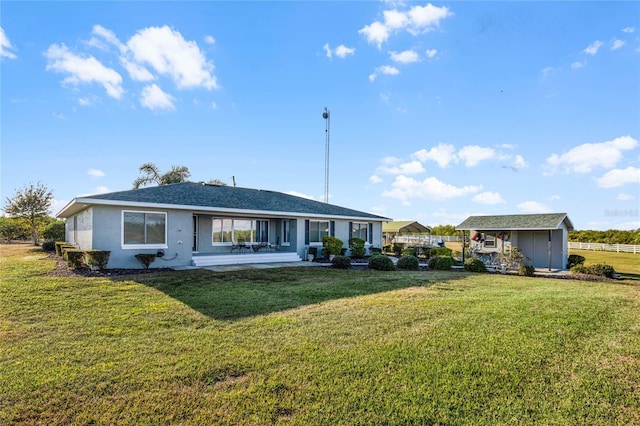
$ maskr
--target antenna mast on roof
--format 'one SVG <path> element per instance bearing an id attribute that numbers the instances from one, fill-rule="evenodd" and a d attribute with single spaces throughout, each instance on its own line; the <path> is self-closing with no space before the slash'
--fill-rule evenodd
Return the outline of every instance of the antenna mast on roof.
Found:
<path id="1" fill-rule="evenodd" d="M 325 171 L 324 194 L 324 202 L 328 204 L 329 198 L 329 162 L 330 140 L 330 113 L 326 106 L 322 115 L 326 122 L 325 133 Z"/>

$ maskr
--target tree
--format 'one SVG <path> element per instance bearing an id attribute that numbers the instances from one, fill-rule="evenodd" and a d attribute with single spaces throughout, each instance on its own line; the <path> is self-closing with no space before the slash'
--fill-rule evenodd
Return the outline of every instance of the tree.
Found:
<path id="1" fill-rule="evenodd" d="M 13 198 L 6 197 L 4 210 L 9 216 L 26 219 L 31 229 L 31 236 L 34 245 L 38 246 L 38 222 L 44 218 L 50 213 L 50 209 L 53 202 L 53 193 L 42 183 L 38 182 L 37 186 L 32 183 L 27 185 L 20 191 L 16 190 Z"/>
<path id="2" fill-rule="evenodd" d="M 187 167 L 183 166 L 172 166 L 170 171 L 165 173 L 161 173 L 157 166 L 152 163 L 146 163 L 139 167 L 139 171 L 145 174 L 147 176 L 139 176 L 133 183 L 133 188 L 137 189 L 143 186 L 154 183 L 158 185 L 166 185 L 176 183 L 186 182 L 191 175 Z"/>
<path id="3" fill-rule="evenodd" d="M 2 216 L 0 219 L 0 237 L 7 242 L 11 242 L 13 240 L 24 240 L 28 238 L 29 234 L 29 229 L 24 225 L 24 221 L 22 219 L 14 218 L 10 218 Z"/>

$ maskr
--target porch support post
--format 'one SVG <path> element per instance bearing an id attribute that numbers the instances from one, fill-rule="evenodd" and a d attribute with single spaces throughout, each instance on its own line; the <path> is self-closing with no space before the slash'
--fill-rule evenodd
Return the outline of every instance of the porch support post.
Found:
<path id="1" fill-rule="evenodd" d="M 548 231 L 548 270 L 551 271 L 552 259 L 552 231 L 550 228 Z"/>

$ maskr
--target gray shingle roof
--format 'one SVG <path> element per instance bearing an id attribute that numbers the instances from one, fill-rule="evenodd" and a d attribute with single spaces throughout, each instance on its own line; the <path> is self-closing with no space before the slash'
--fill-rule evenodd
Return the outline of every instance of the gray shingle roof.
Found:
<path id="1" fill-rule="evenodd" d="M 385 217 L 317 201 L 307 199 L 274 191 L 186 182 L 182 183 L 129 190 L 89 196 L 79 198 L 78 202 L 89 203 L 93 200 L 112 201 L 116 204 L 122 205 L 123 203 L 172 205 L 206 209 L 220 208 L 235 211 L 289 212 L 299 215 L 307 214 L 338 217 L 352 217 L 367 218 L 375 220 L 390 220 Z M 71 206 L 67 206 L 59 215 L 66 218 L 65 211 Z"/>
<path id="2" fill-rule="evenodd" d="M 456 227 L 457 230 L 538 230 L 559 229 L 563 221 L 568 230 L 573 230 L 573 226 L 566 213 L 550 213 L 548 214 L 533 214 L 511 215 L 481 216 L 471 216 Z"/>

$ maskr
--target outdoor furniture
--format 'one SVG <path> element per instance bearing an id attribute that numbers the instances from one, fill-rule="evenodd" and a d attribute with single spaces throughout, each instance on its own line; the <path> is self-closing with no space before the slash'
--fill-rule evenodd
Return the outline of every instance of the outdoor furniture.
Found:
<path id="1" fill-rule="evenodd" d="M 249 247 L 244 239 L 238 239 L 237 243 L 233 243 L 231 249 L 231 254 L 235 251 L 239 252 L 237 253 L 242 253 L 248 249 L 249 249 Z"/>

